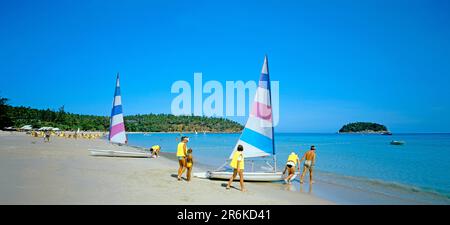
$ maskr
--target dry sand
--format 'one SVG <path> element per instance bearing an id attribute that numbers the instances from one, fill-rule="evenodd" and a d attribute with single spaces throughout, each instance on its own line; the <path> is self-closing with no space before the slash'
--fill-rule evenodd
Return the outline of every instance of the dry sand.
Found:
<path id="1" fill-rule="evenodd" d="M 226 190 L 224 186 L 226 182 L 194 178 L 191 182 L 177 181 L 176 176 L 178 163 L 166 157 L 161 157 L 156 159 L 142 158 L 128 158 L 94 157 L 89 155 L 88 148 L 104 149 L 133 150 L 129 147 L 112 145 L 103 140 L 68 139 L 53 137 L 50 143 L 44 143 L 42 138 L 34 138 L 22 133 L 0 132 L 0 204 L 219 204 L 255 204 L 259 205 L 288 204 L 334 204 L 307 193 L 292 192 L 286 191 L 279 187 L 283 184 L 257 183 L 246 183 L 247 192 L 243 193 L 236 189 Z M 238 181 L 233 186 L 239 187 Z"/>

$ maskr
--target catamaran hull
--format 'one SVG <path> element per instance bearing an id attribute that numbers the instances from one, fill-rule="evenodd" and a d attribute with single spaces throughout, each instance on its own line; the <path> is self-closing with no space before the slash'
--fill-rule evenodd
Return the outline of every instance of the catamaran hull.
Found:
<path id="1" fill-rule="evenodd" d="M 139 152 L 123 151 L 109 150 L 105 150 L 89 149 L 90 155 L 93 156 L 115 157 L 122 157 L 141 158 L 149 158 L 151 157 L 151 153 L 143 152 Z"/>
<path id="2" fill-rule="evenodd" d="M 283 180 L 282 173 L 280 172 L 244 172 L 244 181 L 249 181 L 266 182 L 279 181 Z M 209 179 L 228 180 L 229 180 L 233 173 L 234 172 L 218 171 L 211 171 L 213 172 L 208 172 L 207 176 Z M 240 180 L 239 175 L 237 175 L 235 179 L 236 180 Z"/>

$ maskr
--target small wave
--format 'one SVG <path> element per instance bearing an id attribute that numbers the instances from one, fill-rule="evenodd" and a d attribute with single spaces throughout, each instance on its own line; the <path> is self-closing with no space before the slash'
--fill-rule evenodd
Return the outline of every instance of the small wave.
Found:
<path id="1" fill-rule="evenodd" d="M 401 196 L 405 197 L 410 198 L 409 194 L 414 193 L 416 197 L 422 200 L 428 200 L 433 202 L 443 202 L 449 205 L 450 201 L 450 192 L 442 191 L 426 187 L 418 187 L 410 185 L 395 182 L 391 182 L 368 178 L 351 176 L 338 174 L 322 171 L 317 171 L 318 178 L 317 179 L 324 182 L 332 183 L 346 186 L 355 187 L 364 190 L 377 192 L 388 196 L 397 197 Z"/>

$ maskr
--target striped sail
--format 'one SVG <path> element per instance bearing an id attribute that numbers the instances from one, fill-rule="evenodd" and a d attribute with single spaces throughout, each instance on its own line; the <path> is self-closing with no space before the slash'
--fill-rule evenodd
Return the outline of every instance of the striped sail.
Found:
<path id="1" fill-rule="evenodd" d="M 231 159 L 239 144 L 244 147 L 244 156 L 248 158 L 255 157 L 261 157 L 275 155 L 274 140 L 274 136 L 272 114 L 271 94 L 267 55 L 265 57 L 259 82 L 248 120 L 242 133 L 229 159 Z"/>
<path id="2" fill-rule="evenodd" d="M 109 138 L 109 141 L 113 143 L 118 143 L 125 144 L 127 143 L 127 139 L 125 131 L 124 121 L 123 116 L 121 99 L 120 88 L 119 78 L 119 74 L 117 74 L 116 86 L 115 91 L 112 110 L 111 114 Z"/>

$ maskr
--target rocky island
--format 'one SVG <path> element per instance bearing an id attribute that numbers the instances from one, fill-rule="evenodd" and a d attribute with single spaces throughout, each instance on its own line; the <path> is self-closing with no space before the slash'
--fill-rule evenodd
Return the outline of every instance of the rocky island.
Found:
<path id="1" fill-rule="evenodd" d="M 353 123 L 350 123 L 343 126 L 339 131 L 339 133 L 355 133 L 374 134 L 382 134 L 389 135 L 391 134 L 388 130 L 385 125 L 383 125 L 371 122 L 357 122 Z"/>

